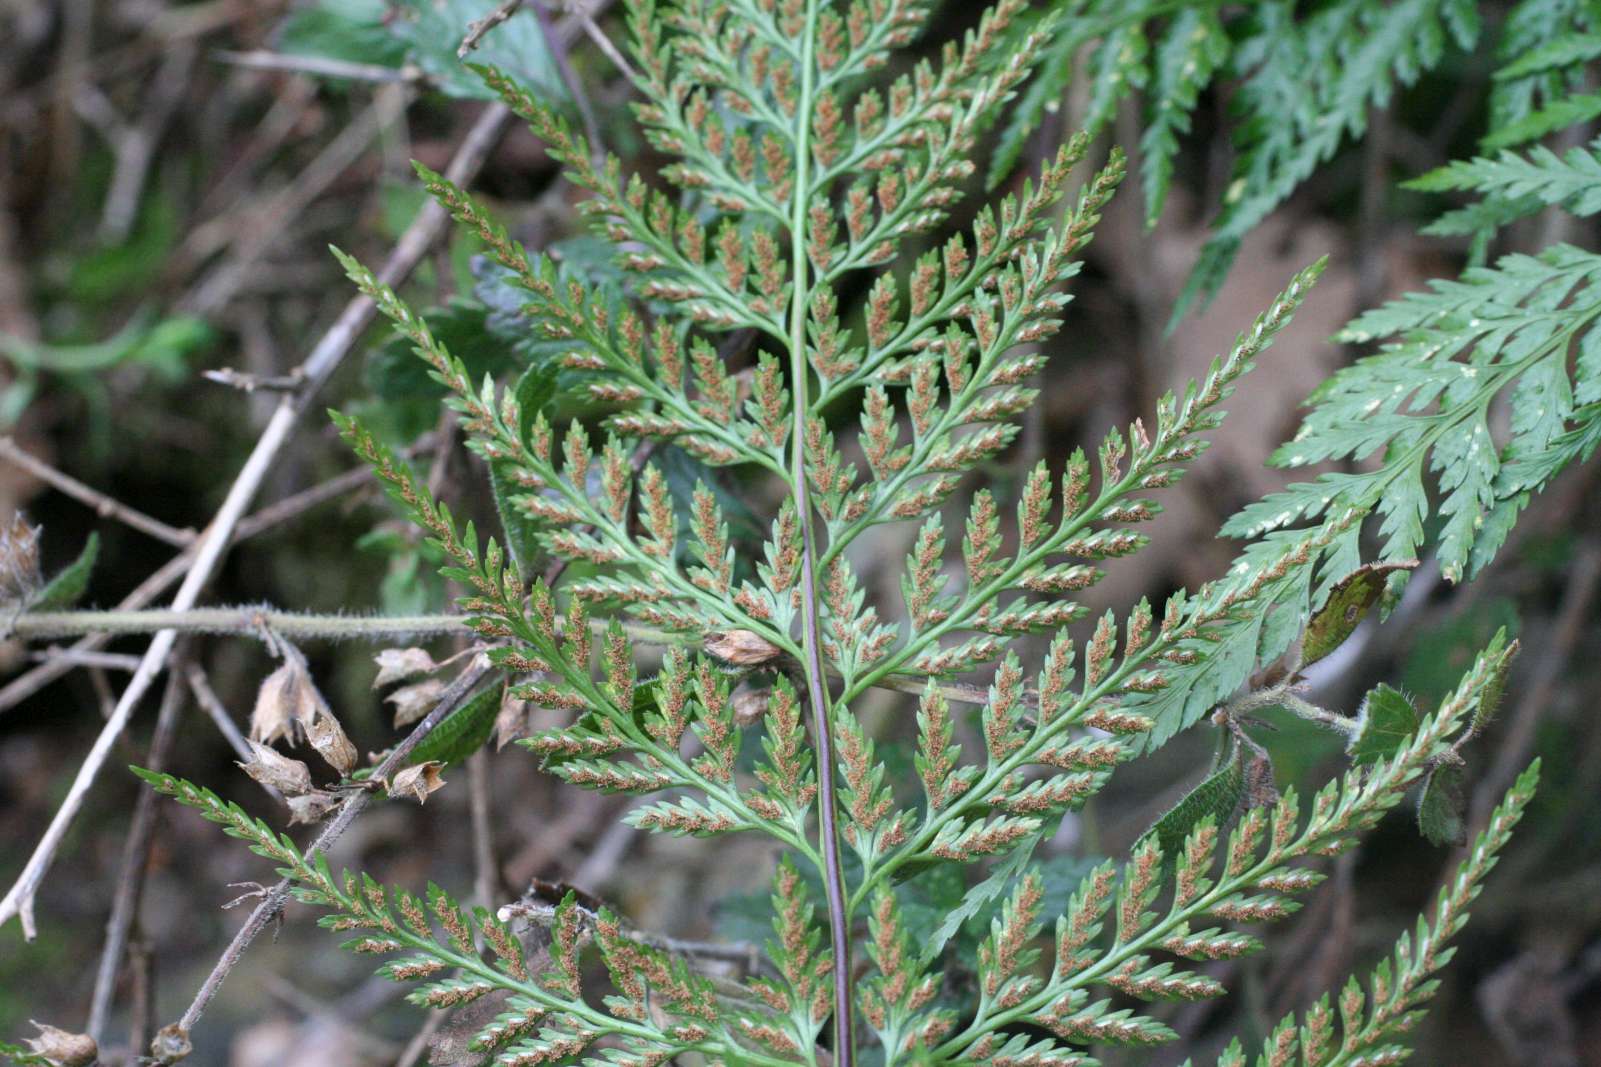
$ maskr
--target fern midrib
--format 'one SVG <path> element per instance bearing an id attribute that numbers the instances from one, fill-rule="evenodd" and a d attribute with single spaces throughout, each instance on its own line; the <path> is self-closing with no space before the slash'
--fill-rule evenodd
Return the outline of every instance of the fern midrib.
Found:
<path id="1" fill-rule="evenodd" d="M 791 433 L 791 489 L 802 534 L 801 577 L 803 662 L 817 763 L 819 837 L 830 930 L 835 1037 L 834 1056 L 837 1067 L 851 1067 L 854 1061 L 853 1002 L 850 966 L 849 910 L 841 864 L 834 754 L 827 673 L 823 670 L 816 575 L 816 543 L 806 468 L 806 428 L 810 369 L 806 331 L 810 303 L 807 240 L 807 208 L 813 194 L 810 139 L 816 71 L 817 0 L 806 0 L 800 59 L 801 83 L 794 128 L 795 163 L 790 224 L 792 288 L 788 342 L 790 359 L 793 426 Z"/>

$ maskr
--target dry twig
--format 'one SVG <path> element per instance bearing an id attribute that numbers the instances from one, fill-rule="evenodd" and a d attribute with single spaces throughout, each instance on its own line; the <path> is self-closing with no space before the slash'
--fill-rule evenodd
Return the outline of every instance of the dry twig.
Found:
<path id="1" fill-rule="evenodd" d="M 217 568 L 243 513 L 290 437 L 293 427 L 376 313 L 370 298 L 359 296 L 352 300 L 301 366 L 309 382 L 304 392 L 282 398 L 219 510 L 196 549 L 195 559 L 172 602 L 175 610 L 191 609 Z M 0 903 L 0 926 L 14 916 L 21 920 L 25 936 L 30 940 L 36 935 L 33 911 L 35 894 L 84 798 L 136 707 L 163 668 L 177 636 L 175 631 L 165 630 L 156 635 L 129 684 L 79 770 L 62 805 L 17 880 Z M 449 214 L 432 201 L 422 209 L 400 239 L 380 275 L 385 284 L 396 285 L 409 274 L 443 230 Z M 458 150 L 447 173 L 458 184 L 469 182 L 507 125 L 510 112 L 499 104 L 486 107 Z"/>
<path id="2" fill-rule="evenodd" d="M 504 0 L 498 6 L 482 19 L 471 21 L 468 25 L 467 33 L 458 47 L 457 56 L 463 59 L 472 51 L 476 49 L 484 36 L 493 28 L 509 20 L 522 5 L 523 0 Z"/>
<path id="3" fill-rule="evenodd" d="M 98 1044 L 102 1041 L 124 952 L 142 893 L 158 798 L 151 790 L 141 789 L 128 829 L 92 996 L 87 1031 Z M 164 770 L 177 734 L 177 726 L 184 703 L 184 689 L 180 673 L 174 672 L 169 675 L 157 719 L 155 730 L 145 763 L 152 771 Z"/>
<path id="4" fill-rule="evenodd" d="M 178 529 L 116 500 L 45 463 L 23 449 L 9 436 L 0 436 L 0 459 L 20 468 L 54 488 L 94 509 L 101 516 L 114 519 L 145 534 L 179 548 L 187 547 L 194 542 L 196 535 L 192 529 Z"/>

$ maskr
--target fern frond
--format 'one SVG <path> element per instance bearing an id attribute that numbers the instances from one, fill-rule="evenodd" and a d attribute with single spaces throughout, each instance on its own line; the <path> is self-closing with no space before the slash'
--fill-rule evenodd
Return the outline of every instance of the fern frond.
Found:
<path id="1" fill-rule="evenodd" d="M 1471 268 L 1457 281 L 1435 281 L 1430 291 L 1411 294 L 1353 320 L 1338 336 L 1351 344 L 1399 337 L 1330 379 L 1309 398 L 1312 409 L 1294 438 L 1274 455 L 1274 463 L 1289 467 L 1382 454 L 1384 462 L 1369 471 L 1324 474 L 1312 482 L 1294 484 L 1237 513 L 1223 528 L 1225 535 L 1249 537 L 1348 508 L 1382 515 L 1383 556 L 1398 559 L 1416 556 L 1426 539 L 1425 524 L 1434 513 L 1425 486 L 1425 472 L 1435 472 L 1442 494 L 1437 549 L 1443 571 L 1451 581 L 1473 576 L 1493 558 L 1527 500 L 1569 462 L 1589 456 L 1597 445 L 1596 404 L 1601 396 L 1601 339 L 1592 327 L 1601 311 L 1601 257 L 1569 246 L 1557 246 L 1536 256 L 1507 256 L 1494 269 Z M 1490 401 L 1511 389 L 1512 421 L 1501 443 L 1489 428 Z M 1351 527 L 1334 550 L 1341 563 L 1355 559 L 1358 527 Z M 1567 369 L 1568 353 L 1576 341 L 1580 353 L 1572 377 Z"/>
<path id="2" fill-rule="evenodd" d="M 1572 148 L 1561 156 L 1542 146 L 1535 147 L 1525 156 L 1505 150 L 1493 158 L 1477 157 L 1470 161 L 1456 161 L 1405 183 L 1405 187 L 1425 192 L 1468 191 L 1504 200 L 1530 199 L 1547 206 L 1559 205 L 1573 214 L 1584 216 L 1601 212 L 1601 144 Z"/>
<path id="3" fill-rule="evenodd" d="M 1259 1062 L 1316 1064 L 1320 1067 L 1354 1067 L 1358 1064 L 1398 1062 L 1411 1054 L 1405 1040 L 1439 985 L 1432 977 L 1448 964 L 1455 951 L 1446 944 L 1466 926 L 1469 908 L 1534 794 L 1539 775 L 1538 760 L 1522 773 L 1491 815 L 1487 825 L 1452 878 L 1440 889 L 1431 921 L 1420 919 L 1415 934 L 1401 936 L 1390 958 L 1373 970 L 1366 992 L 1353 976 L 1337 997 L 1341 1025 L 1337 1028 L 1327 995 L 1305 1013 L 1298 1028 L 1294 1014 L 1282 1020 L 1265 1041 Z M 1237 1038 L 1217 1060 L 1219 1067 L 1243 1067 L 1248 1061 Z"/>
<path id="4" fill-rule="evenodd" d="M 1370 107 L 1387 105 L 1397 86 L 1407 86 L 1440 62 L 1449 44 L 1466 51 L 1474 45 L 1480 28 L 1476 5 L 1471 0 L 1356 0 L 1324 6 L 1297 22 L 1292 2 L 1264 4 L 1253 13 L 1254 29 L 1237 48 L 1232 73 L 1244 78 L 1236 106 L 1249 119 L 1237 128 L 1238 159 L 1224 205 L 1172 316 L 1175 323 L 1196 299 L 1215 293 L 1246 235 L 1337 150 L 1346 137 L 1364 133 Z"/>
<path id="5" fill-rule="evenodd" d="M 1223 283 L 1243 237 L 1274 210 L 1349 138 L 1364 133 L 1370 108 L 1385 106 L 1398 87 L 1408 86 L 1441 62 L 1450 49 L 1470 51 L 1480 35 L 1479 14 L 1472 0 L 1344 0 L 1303 10 L 1289 0 L 1273 0 L 1237 14 L 1211 3 L 1184 5 L 1092 1 L 1061 4 L 1062 27 L 1042 56 L 1039 70 L 1012 111 L 991 164 L 988 181 L 994 188 L 1014 166 L 1026 139 L 1067 91 L 1077 62 L 1084 64 L 1087 95 L 1079 122 L 1092 133 L 1103 128 L 1124 98 L 1143 91 L 1145 126 L 1141 139 L 1145 217 L 1154 222 L 1165 201 L 1180 136 L 1188 133 L 1201 93 L 1223 77 L 1239 82 L 1234 109 L 1241 118 L 1230 133 L 1237 152 L 1232 179 L 1199 260 L 1173 313 L 1174 322 Z"/>
<path id="6" fill-rule="evenodd" d="M 1280 794 L 1237 728 L 1220 770 L 1138 841 L 1128 862 L 1097 867 L 1057 918 L 1031 859 L 1053 823 L 1100 791 L 1121 763 L 1195 724 L 1313 630 L 1315 652 L 1338 642 L 1312 609 L 1357 567 L 1363 519 L 1381 515 L 1385 556 L 1412 556 L 1426 538 L 1425 471 L 1439 472 L 1440 558 L 1453 578 L 1483 566 L 1532 492 L 1601 442 L 1600 257 L 1564 247 L 1465 276 L 1357 319 L 1345 339 L 1400 338 L 1317 392 L 1303 432 L 1279 456 L 1288 465 L 1384 455 L 1376 470 L 1325 475 L 1245 510 L 1228 528 L 1251 539 L 1226 574 L 1192 592 L 1109 612 L 1075 635 L 1104 562 L 1137 554 L 1169 488 L 1204 450 L 1232 391 L 1295 313 L 1324 263 L 1305 268 L 1205 374 L 1093 448 L 1034 468 L 1017 488 L 984 488 L 945 504 L 1012 447 L 1092 234 L 1125 169 L 1116 150 L 1075 196 L 1067 187 L 1124 97 L 1146 88 L 1144 208 L 1155 219 L 1202 93 L 1226 76 L 1258 118 L 1238 131 L 1239 167 L 1191 292 L 1220 278 L 1241 238 L 1395 91 L 1478 34 L 1467 0 L 1341 0 L 1299 12 L 1290 0 L 1234 8 L 1089 0 L 1039 15 L 1022 0 L 997 0 L 961 39 L 879 87 L 867 79 L 927 21 L 926 0 L 630 0 L 635 112 L 668 189 L 630 173 L 504 72 L 481 67 L 484 82 L 527 121 L 586 197 L 579 211 L 613 246 L 623 282 L 526 250 L 471 195 L 424 167 L 422 183 L 484 247 L 552 366 L 530 366 L 513 385 L 477 379 L 425 317 L 354 259 L 338 258 L 441 384 L 474 453 L 486 461 L 509 550 L 463 527 L 363 425 L 337 416 L 341 431 L 450 560 L 466 612 L 513 695 L 567 717 L 521 743 L 567 784 L 643 798 L 624 817 L 634 827 L 692 837 L 760 833 L 784 849 L 774 879 L 772 969 L 735 998 L 612 914 L 567 901 L 551 912 L 549 963 L 535 968 L 509 926 L 432 888 L 424 900 L 343 874 L 205 790 L 164 774 L 145 777 L 273 860 L 358 952 L 391 956 L 382 973 L 417 985 L 414 1003 L 448 1008 L 504 992 L 507 1010 L 475 1036 L 502 1066 L 543 1063 L 854 1063 L 856 1040 L 877 1039 L 883 1062 L 1091 1066 L 1090 1044 L 1156 1045 L 1176 1035 L 1133 1002 L 1212 999 L 1222 984 L 1181 962 L 1243 957 L 1261 944 L 1235 926 L 1284 918 L 1320 877 L 1305 861 L 1347 848 L 1459 744 L 1511 654 L 1497 641 L 1435 714 L 1353 720 L 1352 769 L 1301 812 L 1293 789 Z M 929 240 L 968 189 L 978 140 L 1015 103 L 998 158 L 1005 159 L 1081 57 L 1089 65 L 1088 130 L 1043 160 L 1036 175 L 940 244 Z M 1485 193 L 1503 215 L 1536 203 L 1596 210 L 1594 150 L 1458 163 L 1427 182 Z M 912 800 L 858 710 L 868 688 L 920 689 Z M 899 885 L 914 873 L 972 867 L 975 883 L 921 941 Z M 870 530 L 913 522 L 898 608 L 877 602 L 861 551 Z M 953 936 L 974 932 L 977 1005 L 955 1005 L 937 966 Z M 1518 15 L 1527 55 L 1503 81 L 1559 77 L 1587 53 L 1537 40 Z M 717 467 L 743 467 L 775 484 L 772 512 L 738 529 L 742 506 Z M 549 410 L 556 368 L 592 405 L 563 430 Z M 659 660 L 637 657 L 630 616 L 676 637 Z M 1487 406 L 1506 387 L 1517 391 L 1507 440 L 1492 441 Z M 606 966 L 611 995 L 586 999 L 584 949 Z M 953 698 L 975 703 L 976 741 L 960 746 Z M 865 915 L 870 968 L 852 967 L 852 938 Z M 1043 663 L 1024 665 L 1027 634 L 1051 635 Z M 1363 571 L 1369 602 L 1397 564 Z M 1040 961 L 1049 919 L 1054 962 Z"/>
<path id="7" fill-rule="evenodd" d="M 1179 137 L 1190 132 L 1191 117 L 1202 89 L 1206 87 L 1231 54 L 1231 43 L 1216 11 L 1193 6 L 1180 11 L 1166 27 L 1162 41 L 1156 48 L 1155 76 L 1147 104 L 1147 124 L 1140 141 L 1146 225 L 1154 225 L 1165 202 L 1174 167 Z"/>
<path id="8" fill-rule="evenodd" d="M 1101 1002 L 1090 1003 L 1091 990 L 1101 985 L 1146 1001 L 1218 996 L 1223 990 L 1206 977 L 1175 970 L 1173 963 L 1152 959 L 1159 950 L 1187 958 L 1221 958 L 1254 950 L 1256 941 L 1210 927 L 1197 933 L 1194 927 L 1203 922 L 1255 923 L 1283 918 L 1299 907 L 1293 896 L 1310 888 L 1320 879 L 1297 862 L 1349 849 L 1426 774 L 1434 762 L 1471 723 L 1476 710 L 1498 678 L 1510 651 L 1497 643 L 1484 652 L 1451 695 L 1392 756 L 1361 770 L 1353 769 L 1315 795 L 1306 824 L 1300 823 L 1297 794 L 1288 789 L 1271 808 L 1247 809 L 1224 844 L 1214 818 L 1204 818 L 1190 831 L 1176 865 L 1166 866 L 1156 837 L 1149 838 L 1119 875 L 1108 865 L 1084 878 L 1067 913 L 1057 921 L 1057 961 L 1050 978 L 1003 1004 L 981 1002 L 977 1016 L 936 1050 L 948 1062 L 977 1047 L 992 1048 L 1011 1036 L 1005 1027 L 1030 1024 L 1046 1027 L 1068 1043 L 1085 1044 L 1112 1039 L 1102 1032 Z M 1171 1039 L 1173 1033 L 1151 1020 L 1131 1015 L 1117 1020 L 1114 1038 L 1139 1044 Z M 1480 848 L 1474 853 L 1482 867 L 1468 881 L 1481 877 L 1495 848 Z M 1445 914 L 1446 927 L 1454 933 L 1463 920 L 1459 908 Z M 1111 944 L 1096 945 L 1111 917 Z M 1492 831 L 1495 840 L 1504 841 L 1509 821 Z M 1169 902 L 1164 913 L 1152 907 L 1164 895 Z M 1520 783 L 1520 806 L 1531 783 Z M 1429 970 L 1442 964 L 1430 957 Z"/>

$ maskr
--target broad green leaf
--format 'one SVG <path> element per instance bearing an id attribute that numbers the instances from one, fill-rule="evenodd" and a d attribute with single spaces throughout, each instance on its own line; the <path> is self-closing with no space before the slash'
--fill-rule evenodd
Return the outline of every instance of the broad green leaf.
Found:
<path id="1" fill-rule="evenodd" d="M 1465 801 L 1463 793 L 1463 767 L 1458 761 L 1441 762 L 1426 777 L 1418 803 L 1418 822 L 1420 831 L 1425 838 L 1435 845 L 1460 846 L 1466 844 Z"/>
<path id="2" fill-rule="evenodd" d="M 398 67 L 409 61 L 431 78 L 432 84 L 447 96 L 487 99 L 494 96 L 456 53 L 470 23 L 488 16 L 497 6 L 496 0 L 322 0 L 289 16 L 280 29 L 278 47 L 286 53 L 326 57 L 353 63 Z M 547 101 L 560 104 L 569 97 L 534 13 L 525 10 L 495 27 L 483 37 L 470 59 L 501 69 Z"/>
<path id="3" fill-rule="evenodd" d="M 438 724 L 413 750 L 407 759 L 407 766 L 432 761 L 447 765 L 465 759 L 484 745 L 490 737 L 501 703 L 503 679 L 499 677 Z"/>
<path id="4" fill-rule="evenodd" d="M 91 532 L 85 546 L 76 560 L 54 576 L 40 592 L 34 606 L 38 609 L 56 609 L 68 607 L 76 603 L 85 593 L 98 553 L 98 534 Z"/>
<path id="5" fill-rule="evenodd" d="M 386 22 L 396 37 L 410 47 L 410 57 L 448 96 L 489 99 L 495 96 L 456 53 L 470 23 L 484 18 L 499 6 L 497 0 L 404 0 L 396 17 Z M 533 10 L 524 9 L 486 33 L 468 60 L 500 69 L 550 104 L 563 104 L 569 97 Z"/>
<path id="6" fill-rule="evenodd" d="M 1343 578 L 1332 588 L 1327 599 L 1308 624 L 1303 642 L 1301 664 L 1303 668 L 1319 661 L 1334 651 L 1349 638 L 1384 592 L 1387 580 L 1393 572 L 1414 570 L 1419 564 L 1417 560 L 1368 564 Z"/>
<path id="7" fill-rule="evenodd" d="M 1358 713 L 1358 728 L 1348 746 L 1348 752 L 1355 763 L 1369 763 L 1388 758 L 1401 748 L 1416 731 L 1419 724 L 1419 714 L 1410 699 L 1397 690 L 1382 684 L 1367 694 Z"/>
<path id="8" fill-rule="evenodd" d="M 294 11 L 279 28 L 276 47 L 285 54 L 323 57 L 361 64 L 398 67 L 405 61 L 407 49 L 404 43 L 383 24 L 387 6 L 382 0 L 322 0 L 318 4 Z"/>
<path id="9" fill-rule="evenodd" d="M 1212 818 L 1220 825 L 1233 815 L 1246 790 L 1243 751 L 1235 751 L 1223 766 L 1201 782 L 1154 823 L 1134 846 L 1133 852 L 1154 835 L 1165 856 L 1171 858 L 1179 853 L 1188 835 L 1203 819 Z"/>

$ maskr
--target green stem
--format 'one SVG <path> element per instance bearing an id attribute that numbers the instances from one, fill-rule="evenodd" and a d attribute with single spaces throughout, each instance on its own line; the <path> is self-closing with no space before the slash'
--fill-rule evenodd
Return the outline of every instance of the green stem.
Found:
<path id="1" fill-rule="evenodd" d="M 793 421 L 791 449 L 791 489 L 802 532 L 802 628 L 803 660 L 817 762 L 819 829 L 832 949 L 835 1041 L 834 1054 L 837 1067 L 853 1067 L 852 999 L 848 908 L 841 863 L 830 712 L 832 702 L 822 660 L 816 567 L 817 552 L 810 503 L 805 449 L 810 371 L 806 330 L 810 302 L 806 240 L 808 203 L 811 197 L 810 130 L 816 72 L 815 51 L 817 0 L 807 0 L 800 61 L 801 81 L 795 128 L 795 182 L 792 194 L 790 228 L 792 284 L 788 343 L 790 356 Z"/>

